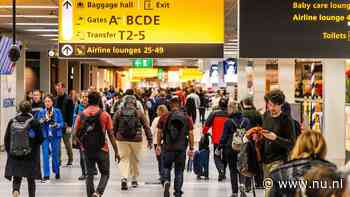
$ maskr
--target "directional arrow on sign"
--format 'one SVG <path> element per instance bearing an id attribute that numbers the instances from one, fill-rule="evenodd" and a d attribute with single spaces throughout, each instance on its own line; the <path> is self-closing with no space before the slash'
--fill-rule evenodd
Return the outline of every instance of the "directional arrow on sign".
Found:
<path id="1" fill-rule="evenodd" d="M 71 45 L 65 45 L 62 47 L 62 51 L 61 51 L 63 55 L 68 56 L 72 55 L 73 51 L 73 49 Z"/>
<path id="2" fill-rule="evenodd" d="M 66 0 L 63 5 L 66 9 L 68 9 L 72 7 L 72 5 L 70 1 L 68 0 Z"/>

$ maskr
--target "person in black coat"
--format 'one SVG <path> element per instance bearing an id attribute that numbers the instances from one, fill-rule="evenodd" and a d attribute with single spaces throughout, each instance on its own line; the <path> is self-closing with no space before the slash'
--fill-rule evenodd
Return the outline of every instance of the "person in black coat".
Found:
<path id="1" fill-rule="evenodd" d="M 72 126 L 73 120 L 74 104 L 72 98 L 68 96 L 65 92 L 65 86 L 63 82 L 58 82 L 56 85 L 57 98 L 56 96 L 55 101 L 54 107 L 60 109 L 60 110 L 62 114 L 65 125 L 64 129 L 63 130 L 63 140 L 66 151 L 68 157 L 68 161 L 66 165 L 67 166 L 72 166 L 73 160 L 72 138 Z M 62 156 L 61 151 L 60 153 L 60 159 Z"/>
<path id="2" fill-rule="evenodd" d="M 13 182 L 13 196 L 19 196 L 21 183 L 23 177 L 27 178 L 28 184 L 29 197 L 35 197 L 35 189 L 36 191 L 35 180 L 37 179 L 41 179 L 40 169 L 37 169 L 37 158 L 41 158 L 36 155 L 40 154 L 38 146 L 39 147 L 43 140 L 42 134 L 40 128 L 40 124 L 37 120 L 33 119 L 29 124 L 28 134 L 29 136 L 29 142 L 32 152 L 27 156 L 19 157 L 11 155 L 11 127 L 15 118 L 19 122 L 23 122 L 28 120 L 32 118 L 31 112 L 32 110 L 31 103 L 28 101 L 21 101 L 19 108 L 20 113 L 13 119 L 9 121 L 6 131 L 4 143 L 5 145 L 5 149 L 8 155 L 5 170 L 5 178 Z"/>
<path id="3" fill-rule="evenodd" d="M 238 189 L 241 193 L 241 197 L 245 195 L 245 192 L 250 186 L 248 182 L 250 180 L 240 174 L 237 169 L 238 156 L 239 152 L 235 152 L 232 147 L 232 143 L 234 134 L 239 129 L 244 129 L 247 131 L 251 128 L 249 119 L 244 117 L 242 113 L 238 111 L 238 107 L 234 102 L 230 102 L 228 108 L 229 115 L 229 119 L 225 122 L 224 126 L 224 130 L 220 140 L 219 150 L 223 150 L 222 151 L 223 158 L 227 161 L 230 171 L 232 193 L 231 197 L 238 197 Z M 238 184 L 238 177 L 240 182 Z"/>
<path id="4" fill-rule="evenodd" d="M 39 90 L 34 90 L 31 104 L 32 108 L 32 113 L 33 117 L 36 117 L 36 115 L 40 110 L 44 108 L 44 104 L 42 100 L 42 92 Z M 36 169 L 38 169 L 38 176 L 39 174 L 41 178 L 42 177 L 41 170 L 41 157 L 39 153 L 40 153 L 40 146 L 36 146 L 38 154 L 36 154 L 37 157 L 36 162 L 37 160 L 37 165 Z"/>

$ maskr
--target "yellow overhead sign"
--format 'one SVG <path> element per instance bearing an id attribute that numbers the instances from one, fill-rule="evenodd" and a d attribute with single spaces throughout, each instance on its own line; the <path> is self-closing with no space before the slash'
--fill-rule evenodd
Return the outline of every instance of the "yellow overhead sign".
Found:
<path id="1" fill-rule="evenodd" d="M 185 69 L 180 69 L 180 75 L 181 81 L 186 81 L 197 80 L 201 80 L 204 74 L 203 73 L 203 72 L 198 69 L 194 68 L 183 68 Z"/>
<path id="2" fill-rule="evenodd" d="M 158 69 L 154 68 L 131 68 L 130 70 L 129 68 L 130 78 L 133 79 L 141 79 L 157 77 L 158 75 Z"/>
<path id="3" fill-rule="evenodd" d="M 64 57 L 91 57 L 95 56 L 100 57 L 111 57 L 115 56 L 126 57 L 154 56 L 163 57 L 180 56 L 184 57 L 190 52 L 194 55 L 215 57 L 222 56 L 222 48 L 224 41 L 224 0 L 204 0 L 200 1 L 196 0 L 59 0 L 59 31 L 60 55 Z M 182 49 L 183 52 L 174 52 L 178 49 Z M 75 52 L 78 46 L 80 52 Z M 195 51 L 201 48 L 201 53 Z"/>

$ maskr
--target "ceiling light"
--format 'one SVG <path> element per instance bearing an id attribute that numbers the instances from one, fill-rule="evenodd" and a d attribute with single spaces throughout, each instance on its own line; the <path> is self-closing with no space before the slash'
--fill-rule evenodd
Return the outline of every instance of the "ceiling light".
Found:
<path id="1" fill-rule="evenodd" d="M 55 19 L 59 17 L 55 15 L 16 15 L 16 18 L 51 18 Z M 0 15 L 0 18 L 11 18 L 14 16 L 10 15 Z"/>
<path id="2" fill-rule="evenodd" d="M 58 23 L 16 23 L 16 26 L 58 26 Z M 6 25 L 12 25 L 12 23 L 6 23 Z"/>
<path id="3" fill-rule="evenodd" d="M 58 9 L 58 6 L 47 6 L 31 5 L 16 5 L 16 8 L 21 9 Z M 0 5 L 0 9 L 12 9 L 12 5 L 2 5 L 1 7 Z"/>
<path id="4" fill-rule="evenodd" d="M 38 36 L 45 37 L 58 37 L 58 35 L 56 34 L 42 34 Z"/>
<path id="5" fill-rule="evenodd" d="M 24 31 L 33 32 L 58 32 L 58 29 L 28 29 Z"/>

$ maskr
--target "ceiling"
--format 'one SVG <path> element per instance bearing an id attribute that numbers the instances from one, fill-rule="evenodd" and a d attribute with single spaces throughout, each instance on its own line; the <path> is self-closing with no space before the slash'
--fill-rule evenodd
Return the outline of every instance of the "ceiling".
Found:
<path id="1" fill-rule="evenodd" d="M 26 46 L 29 50 L 44 51 L 57 47 L 58 11 L 57 4 L 58 6 L 58 0 L 17 0 L 17 30 L 19 39 L 24 40 Z M 225 54 L 236 54 L 238 49 L 237 34 L 237 0 L 225 0 Z M 12 27 L 12 0 L 0 0 L 0 32 L 11 33 Z"/>

